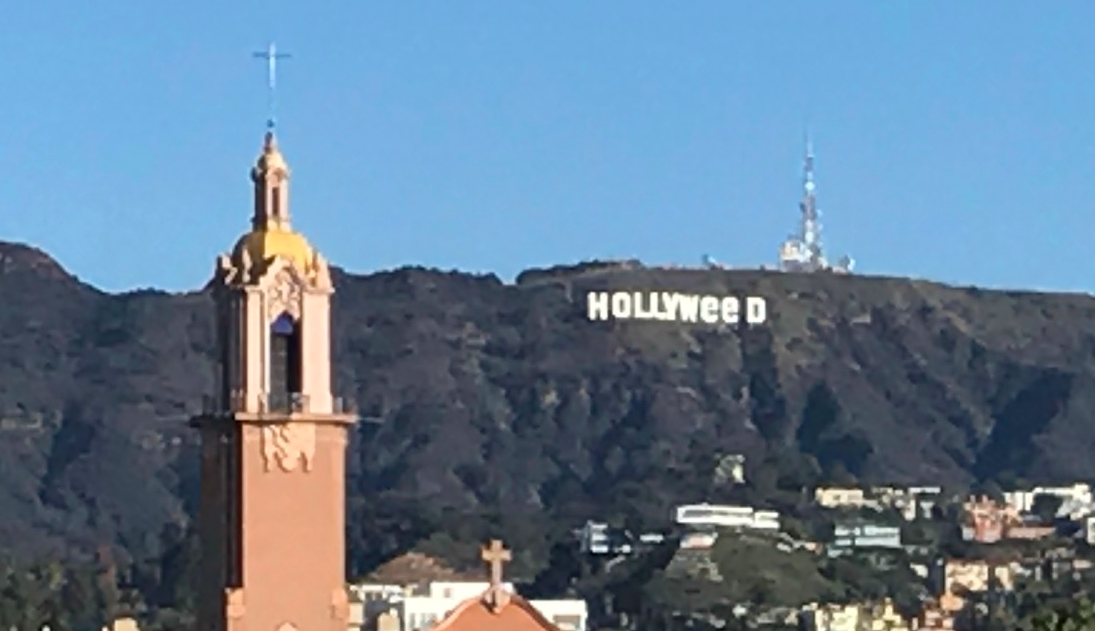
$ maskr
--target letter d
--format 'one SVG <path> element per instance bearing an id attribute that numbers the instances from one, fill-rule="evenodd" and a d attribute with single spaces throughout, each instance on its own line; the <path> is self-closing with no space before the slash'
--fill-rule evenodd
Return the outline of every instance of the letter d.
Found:
<path id="1" fill-rule="evenodd" d="M 750 325 L 764 324 L 767 319 L 767 309 L 766 300 L 762 297 L 746 297 L 746 307 L 745 322 Z"/>

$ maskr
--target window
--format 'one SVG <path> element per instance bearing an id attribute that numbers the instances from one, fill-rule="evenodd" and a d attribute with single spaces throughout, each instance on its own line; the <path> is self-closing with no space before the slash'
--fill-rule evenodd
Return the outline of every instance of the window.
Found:
<path id="1" fill-rule="evenodd" d="M 283 313 L 271 325 L 269 364 L 269 386 L 270 406 L 272 410 L 286 412 L 290 411 L 302 389 L 302 353 L 299 326 L 288 313 Z"/>

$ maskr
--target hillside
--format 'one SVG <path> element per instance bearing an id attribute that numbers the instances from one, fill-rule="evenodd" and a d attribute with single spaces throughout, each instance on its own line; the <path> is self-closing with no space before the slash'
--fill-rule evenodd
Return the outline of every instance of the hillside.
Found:
<path id="1" fill-rule="evenodd" d="M 410 268 L 364 276 L 338 273 L 335 318 L 338 394 L 355 398 L 366 418 L 351 448 L 351 530 L 383 505 L 456 509 L 504 508 L 515 514 L 547 514 L 562 521 L 619 508 L 642 520 L 663 520 L 672 502 L 703 499 L 718 455 L 744 452 L 753 471 L 770 456 L 797 461 L 811 475 L 846 475 L 891 482 L 965 482 L 974 477 L 1095 478 L 1095 300 L 1085 296 L 979 291 L 901 279 L 589 265 L 528 272 L 511 285 L 490 277 Z M 0 541 L 33 550 L 86 548 L 104 541 L 136 542 L 169 521 L 184 522 L 197 495 L 195 437 L 184 423 L 212 387 L 212 307 L 207 293 L 176 295 L 147 291 L 110 296 L 82 283 L 37 249 L 0 242 Z M 636 321 L 587 322 L 585 292 L 609 289 L 662 290 L 689 293 L 755 295 L 767 297 L 770 321 L 764 326 L 740 327 Z"/>

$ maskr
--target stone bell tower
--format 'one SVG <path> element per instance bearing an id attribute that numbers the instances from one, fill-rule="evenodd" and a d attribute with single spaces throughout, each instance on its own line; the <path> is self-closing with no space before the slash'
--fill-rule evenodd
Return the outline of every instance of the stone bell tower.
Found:
<path id="1" fill-rule="evenodd" d="M 290 224 L 288 187 L 290 172 L 271 131 L 250 177 L 255 184 L 252 229 L 241 237 L 230 254 L 219 256 L 214 283 L 220 371 L 218 389 L 192 424 L 201 431 L 201 501 L 199 525 L 202 548 L 202 566 L 197 629 L 201 631 L 346 631 L 348 612 L 345 569 L 345 455 L 349 428 L 356 418 L 331 392 L 330 302 L 333 291 L 328 264 Z"/>

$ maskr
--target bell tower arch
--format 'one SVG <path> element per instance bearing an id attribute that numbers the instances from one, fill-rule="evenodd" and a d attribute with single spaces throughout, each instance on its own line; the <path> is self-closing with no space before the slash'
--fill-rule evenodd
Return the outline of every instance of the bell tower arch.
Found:
<path id="1" fill-rule="evenodd" d="M 202 631 L 321 629 L 345 631 L 347 618 L 345 584 L 345 454 L 349 430 L 356 418 L 344 401 L 331 395 L 330 303 L 334 291 L 327 262 L 289 223 L 288 166 L 271 131 L 251 174 L 255 198 L 252 229 L 240 238 L 230 253 L 218 257 L 214 286 L 220 374 L 216 392 L 192 424 L 200 430 L 202 443 L 200 528 L 203 578 L 199 596 L 198 629 Z"/>

